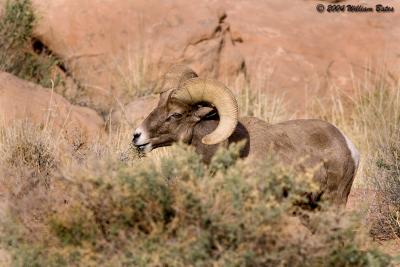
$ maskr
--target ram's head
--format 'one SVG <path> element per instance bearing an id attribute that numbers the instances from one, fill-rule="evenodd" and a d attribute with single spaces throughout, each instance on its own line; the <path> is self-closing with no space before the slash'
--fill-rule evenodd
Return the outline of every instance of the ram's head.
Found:
<path id="1" fill-rule="evenodd" d="M 235 98 L 231 91 L 218 81 L 198 78 L 196 74 L 190 69 L 183 66 L 179 65 L 172 68 L 164 77 L 158 105 L 135 131 L 133 137 L 133 141 L 134 145 L 144 152 L 148 152 L 155 148 L 170 145 L 175 142 L 181 141 L 187 143 L 191 142 L 194 127 L 213 112 L 217 112 L 219 117 L 219 122 L 217 128 L 212 132 L 201 139 L 203 143 L 209 145 L 220 143 L 229 137 L 236 127 L 238 120 L 238 112 L 237 103 Z"/>

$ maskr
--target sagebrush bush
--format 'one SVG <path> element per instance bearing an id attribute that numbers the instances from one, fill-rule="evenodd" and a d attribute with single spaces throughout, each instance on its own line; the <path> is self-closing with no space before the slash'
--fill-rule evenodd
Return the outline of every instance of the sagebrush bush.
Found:
<path id="1" fill-rule="evenodd" d="M 238 159 L 239 145 L 218 152 L 209 166 L 205 165 L 191 147 L 181 145 L 174 148 L 171 157 L 156 160 L 146 159 L 137 159 L 133 161 L 121 161 L 111 154 L 65 167 L 58 177 L 65 187 L 63 194 L 69 196 L 69 203 L 54 210 L 43 222 L 47 230 L 42 232 L 42 236 L 34 239 L 24 234 L 26 227 L 20 224 L 17 216 L 13 216 L 12 228 L 6 223 L 5 238 L 2 243 L 13 254 L 14 266 L 387 266 L 391 259 L 379 252 L 362 248 L 362 243 L 350 219 L 341 212 L 324 208 L 317 214 L 306 211 L 300 211 L 307 218 L 306 227 L 292 214 L 300 212 L 295 203 L 304 199 L 304 192 L 315 190 L 316 186 L 308 175 L 300 175 L 289 168 L 281 165 L 271 157 L 251 167 Z"/>
<path id="2" fill-rule="evenodd" d="M 32 47 L 34 39 L 32 33 L 36 20 L 30 0 L 7 0 L 5 7 L 4 13 L 0 18 L 0 70 L 11 73 L 23 79 L 35 82 L 45 87 L 50 87 L 55 84 L 56 85 L 60 83 L 61 79 L 59 75 L 53 75 L 54 68 L 57 64 L 57 60 L 54 56 L 47 54 L 45 50 L 39 54 L 35 53 Z M 53 79 L 54 84 L 51 83 Z"/>

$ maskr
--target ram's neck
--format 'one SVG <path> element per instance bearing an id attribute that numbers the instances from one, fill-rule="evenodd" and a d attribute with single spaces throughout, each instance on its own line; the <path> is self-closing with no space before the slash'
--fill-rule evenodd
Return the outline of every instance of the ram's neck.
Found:
<path id="1" fill-rule="evenodd" d="M 195 148 L 197 153 L 201 155 L 203 159 L 204 162 L 208 164 L 215 153 L 219 146 L 220 145 L 206 145 L 201 142 L 202 138 L 213 131 L 217 126 L 219 121 L 217 120 L 204 120 L 196 124 L 193 130 L 193 134 L 192 138 L 191 143 Z"/>
<path id="2" fill-rule="evenodd" d="M 217 126 L 219 122 L 218 120 L 205 120 L 200 122 L 194 127 L 193 132 L 191 143 L 195 148 L 197 153 L 203 156 L 203 161 L 208 164 L 211 160 L 212 157 L 220 146 L 227 147 L 231 143 L 249 139 L 249 136 L 243 124 L 239 122 L 238 125 L 232 135 L 225 141 L 219 144 L 215 145 L 206 145 L 201 142 L 202 138 L 213 131 Z M 247 142 L 245 146 L 241 152 L 241 157 L 246 157 L 249 152 L 249 142 Z"/>

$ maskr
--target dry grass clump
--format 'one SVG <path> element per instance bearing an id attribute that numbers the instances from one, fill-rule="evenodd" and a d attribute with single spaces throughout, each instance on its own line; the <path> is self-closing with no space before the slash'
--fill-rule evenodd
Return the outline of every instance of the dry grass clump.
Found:
<path id="1" fill-rule="evenodd" d="M 37 127 L 27 122 L 19 122 L 6 128 L 0 128 L 0 189 L 2 190 L 0 211 L 2 215 L 0 218 L 1 222 L 11 226 L 11 225 L 5 222 L 17 217 L 18 225 L 24 225 L 17 230 L 23 230 L 26 235 L 34 239 L 39 238 L 42 232 L 46 228 L 42 225 L 44 220 L 56 207 L 56 203 L 63 201 L 62 189 L 57 185 L 57 190 L 53 190 L 56 185 L 53 176 L 59 167 L 60 161 L 60 154 L 57 148 L 56 138 L 48 131 Z M 6 213 L 5 209 L 6 203 L 11 207 Z"/>
<path id="2" fill-rule="evenodd" d="M 149 64 L 150 52 L 148 48 L 146 48 L 150 45 L 140 42 L 138 46 L 133 49 L 128 48 L 126 62 L 118 62 L 118 60 L 114 60 L 113 71 L 116 71 L 116 75 L 122 86 L 124 95 L 121 97 L 129 99 L 145 96 L 154 93 L 156 85 L 157 84 L 153 81 L 155 76 L 157 76 L 156 69 Z M 139 25 L 139 27 L 143 27 L 143 25 Z"/>
<path id="3" fill-rule="evenodd" d="M 363 118 L 362 122 L 362 126 L 365 132 L 365 139 L 369 148 L 369 153 L 367 159 L 368 168 L 366 169 L 365 173 L 371 188 L 376 193 L 376 203 L 371 207 L 372 209 L 374 220 L 371 231 L 374 236 L 381 239 L 400 237 L 400 89 L 398 84 L 389 87 L 387 86 L 378 87 L 363 98 L 360 107 L 360 117 Z"/>
<path id="4" fill-rule="evenodd" d="M 270 123 L 276 123 L 293 118 L 293 114 L 288 111 L 287 106 L 284 100 L 284 96 L 273 95 L 266 93 L 271 77 L 267 76 L 258 75 L 254 81 L 250 81 L 240 76 L 235 79 L 223 81 L 231 89 L 236 97 L 239 106 L 240 116 L 253 116 L 264 120 Z"/>
<path id="5" fill-rule="evenodd" d="M 0 159 L 3 176 L 1 182 L 9 187 L 10 191 L 17 195 L 40 184 L 48 186 L 48 181 L 52 171 L 56 168 L 58 160 L 57 152 L 54 141 L 50 133 L 46 131 L 42 130 L 27 122 L 21 122 L 7 128 L 0 128 Z"/>
<path id="6" fill-rule="evenodd" d="M 343 213 L 324 208 L 318 214 L 305 211 L 300 211 L 307 220 L 308 229 L 292 214 L 299 211 L 295 203 L 305 201 L 303 193 L 315 190 L 315 185 L 307 175 L 298 175 L 292 170 L 280 165 L 272 157 L 254 166 L 246 165 L 238 159 L 239 144 L 227 150 L 220 150 L 209 166 L 203 164 L 200 157 L 188 146 L 177 146 L 170 152 L 172 157 L 163 157 L 156 160 L 138 159 L 126 162 L 119 160 L 115 153 L 104 153 L 86 161 L 64 167 L 54 178 L 62 181 L 65 188 L 63 194 L 68 200 L 68 204 L 48 208 L 54 210 L 42 220 L 43 228 L 36 239 L 28 235 L 26 226 L 21 224 L 18 216 L 11 217 L 13 224 L 7 223 L 1 244 L 13 254 L 13 266 L 312 266 L 388 266 L 390 259 L 377 251 L 366 249 L 352 219 Z"/>
<path id="7" fill-rule="evenodd" d="M 243 116 L 252 116 L 257 117 L 266 121 L 269 123 L 275 123 L 280 122 L 286 120 L 290 118 L 286 109 L 284 101 L 282 97 L 274 96 L 272 97 L 265 93 L 261 88 L 257 87 L 252 87 L 248 84 L 246 84 L 237 92 L 236 92 L 241 114 Z"/>

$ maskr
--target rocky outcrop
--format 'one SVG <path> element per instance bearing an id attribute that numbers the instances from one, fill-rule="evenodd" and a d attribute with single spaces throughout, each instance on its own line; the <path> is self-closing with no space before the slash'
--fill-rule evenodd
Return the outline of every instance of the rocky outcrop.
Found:
<path id="1" fill-rule="evenodd" d="M 235 76 L 245 71 L 244 59 L 234 47 L 242 40 L 232 33 L 226 14 L 218 9 L 210 8 L 204 3 L 189 4 L 185 1 L 117 1 L 93 1 L 67 0 L 43 1 L 34 1 L 34 6 L 41 18 L 35 30 L 36 35 L 52 52 L 63 60 L 67 69 L 80 83 L 85 89 L 86 96 L 81 98 L 81 102 L 105 111 L 114 103 L 116 98 L 125 103 L 128 96 L 142 90 L 151 90 L 155 80 L 173 63 L 181 62 L 189 64 L 197 71 L 214 77 Z"/>
<path id="2" fill-rule="evenodd" d="M 99 137 L 104 133 L 104 123 L 102 118 L 94 111 L 88 108 L 71 105 L 65 98 L 49 90 L 29 82 L 20 79 L 8 73 L 0 72 L 0 124 L 8 126 L 17 121 L 28 121 L 40 127 L 47 127 L 62 135 L 72 142 L 86 143 Z"/>
<path id="3" fill-rule="evenodd" d="M 239 76 L 246 76 L 254 88 L 285 95 L 296 104 L 295 109 L 304 109 L 310 96 L 323 96 L 329 88 L 334 87 L 351 91 L 356 80 L 377 69 L 386 69 L 395 75 L 399 74 L 400 28 L 392 26 L 400 24 L 400 12 L 380 14 L 375 12 L 366 14 L 345 13 L 317 13 L 316 8 L 317 1 L 290 0 L 268 1 L 213 1 L 164 1 L 148 0 L 144 1 L 46 0 L 32 0 L 41 20 L 35 30 L 36 36 L 55 54 L 63 60 L 68 71 L 84 87 L 84 94 L 78 102 L 108 112 L 116 99 L 127 104 L 130 95 L 152 90 L 152 82 L 163 73 L 168 65 L 179 62 L 187 63 L 203 76 L 213 76 L 230 83 Z M 392 1 L 368 2 L 357 0 L 344 3 L 369 5 L 384 4 L 395 6 L 396 11 L 400 10 L 400 3 Z"/>

